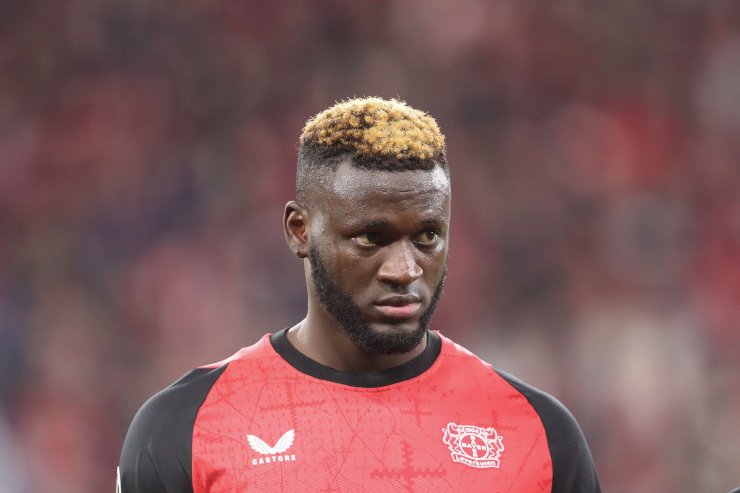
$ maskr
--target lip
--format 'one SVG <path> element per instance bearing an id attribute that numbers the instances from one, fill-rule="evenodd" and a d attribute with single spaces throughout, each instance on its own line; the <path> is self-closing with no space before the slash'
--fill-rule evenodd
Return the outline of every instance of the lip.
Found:
<path id="1" fill-rule="evenodd" d="M 421 305 L 419 297 L 412 295 L 404 295 L 402 296 L 393 296 L 384 298 L 375 303 L 376 308 L 384 317 L 394 319 L 408 319 L 414 317 L 420 309 Z"/>

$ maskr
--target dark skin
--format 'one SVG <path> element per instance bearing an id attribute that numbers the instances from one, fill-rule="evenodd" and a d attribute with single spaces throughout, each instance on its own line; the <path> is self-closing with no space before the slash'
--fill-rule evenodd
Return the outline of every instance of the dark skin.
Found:
<path id="1" fill-rule="evenodd" d="M 325 268 L 339 288 L 351 297 L 368 329 L 381 335 L 401 331 L 407 333 L 417 330 L 422 313 L 428 308 L 446 267 L 450 210 L 450 179 L 439 166 L 430 171 L 374 171 L 358 169 L 346 161 L 339 165 L 328 185 L 314 190 L 303 205 L 291 200 L 285 207 L 284 226 L 287 243 L 295 255 L 304 259 L 308 296 L 308 311 L 305 319 L 289 330 L 287 339 L 301 353 L 325 366 L 358 374 L 372 374 L 403 364 L 420 354 L 426 346 L 425 336 L 410 350 L 392 354 L 381 354 L 358 347 L 321 303 L 312 280 L 309 255 L 311 249 L 320 256 Z"/>

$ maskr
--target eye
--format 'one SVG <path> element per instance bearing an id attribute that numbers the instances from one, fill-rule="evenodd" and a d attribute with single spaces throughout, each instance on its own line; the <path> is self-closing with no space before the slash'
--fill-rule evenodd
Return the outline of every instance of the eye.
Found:
<path id="1" fill-rule="evenodd" d="M 434 245 L 439 239 L 439 233 L 433 230 L 429 230 L 421 233 L 412 240 L 419 245 L 428 246 Z"/>
<path id="2" fill-rule="evenodd" d="M 363 233 L 359 235 L 353 237 L 354 241 L 362 246 L 376 246 L 380 241 L 380 235 L 377 233 L 370 232 L 366 233 Z"/>

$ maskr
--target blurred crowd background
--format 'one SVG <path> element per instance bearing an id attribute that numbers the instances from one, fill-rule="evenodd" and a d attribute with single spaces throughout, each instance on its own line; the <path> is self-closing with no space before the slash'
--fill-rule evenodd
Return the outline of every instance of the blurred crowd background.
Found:
<path id="1" fill-rule="evenodd" d="M 79 493 L 113 491 L 118 457 L 128 422 L 145 399 L 192 367 L 220 360 L 266 333 L 296 323 L 306 311 L 302 266 L 285 247 L 281 228 L 282 206 L 293 197 L 297 138 L 306 119 L 338 100 L 365 95 L 397 97 L 435 116 L 447 137 L 453 180 L 453 218 L 449 280 L 433 325 L 489 361 L 558 396 L 577 416 L 589 440 L 605 492 L 725 492 L 740 484 L 740 3 L 732 0 L 499 1 L 445 0 L 312 1 L 180 0 L 12 0 L 0 2 L 0 490 L 4 493 Z"/>

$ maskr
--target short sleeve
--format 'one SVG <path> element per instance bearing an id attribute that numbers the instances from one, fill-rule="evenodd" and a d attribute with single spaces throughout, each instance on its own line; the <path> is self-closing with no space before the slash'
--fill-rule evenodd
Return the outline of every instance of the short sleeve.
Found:
<path id="1" fill-rule="evenodd" d="M 494 370 L 523 395 L 529 402 L 538 414 L 544 427 L 552 460 L 553 476 L 552 493 L 600 493 L 601 491 L 597 473 L 590 450 L 584 435 L 576 420 L 569 410 L 554 397 L 500 370 Z"/>
<path id="2" fill-rule="evenodd" d="M 134 417 L 125 438 L 120 460 L 117 479 L 121 493 L 181 493 L 192 492 L 192 433 L 197 413 L 213 385 L 226 368 L 225 365 L 218 368 L 205 368 L 192 370 L 177 381 L 152 397 L 141 407 Z"/>

